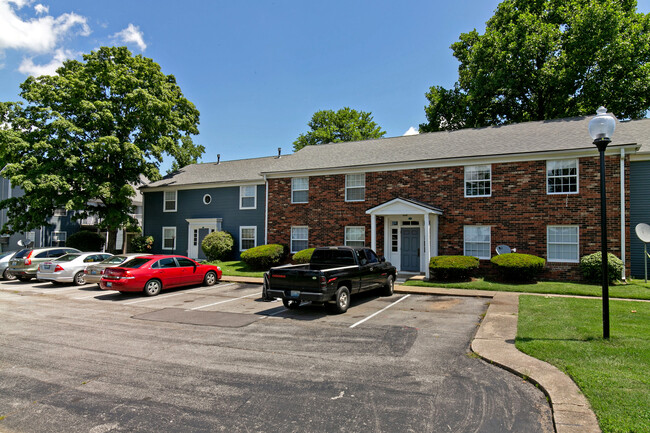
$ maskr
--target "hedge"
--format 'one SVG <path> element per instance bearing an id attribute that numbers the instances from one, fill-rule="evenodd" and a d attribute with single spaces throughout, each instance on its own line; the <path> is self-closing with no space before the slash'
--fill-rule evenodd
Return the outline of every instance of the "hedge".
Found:
<path id="1" fill-rule="evenodd" d="M 596 252 L 582 257 L 580 261 L 580 270 L 583 278 L 587 281 L 597 283 L 602 282 L 602 252 Z M 608 253 L 607 257 L 608 271 L 607 269 L 609 283 L 619 280 L 621 277 L 623 269 L 623 264 L 621 260 L 612 253 Z"/>
<path id="2" fill-rule="evenodd" d="M 101 251 L 105 241 L 105 237 L 96 232 L 83 230 L 70 235 L 65 243 L 67 247 L 79 249 L 79 250 L 89 252 L 96 252 Z"/>
<path id="3" fill-rule="evenodd" d="M 223 261 L 231 257 L 234 245 L 233 237 L 230 233 L 223 231 L 215 231 L 207 235 L 206 235 L 201 243 L 201 247 L 209 262 L 217 260 Z"/>
<path id="4" fill-rule="evenodd" d="M 441 281 L 452 281 L 467 280 L 474 276 L 479 266 L 479 259 L 471 256 L 463 256 L 454 255 L 450 256 L 440 256 L 432 257 L 429 264 L 430 272 L 430 279 Z"/>
<path id="5" fill-rule="evenodd" d="M 533 255 L 516 253 L 508 253 L 495 256 L 491 259 L 491 263 L 495 266 L 499 275 L 503 280 L 517 282 L 530 282 L 535 280 L 544 269 L 546 263 L 545 259 Z"/>
<path id="6" fill-rule="evenodd" d="M 241 261 L 245 263 L 254 270 L 267 270 L 272 267 L 281 264 L 287 256 L 287 249 L 284 245 L 276 244 L 270 244 L 266 245 L 263 245 L 249 249 L 241 253 Z"/>
<path id="7" fill-rule="evenodd" d="M 311 258 L 312 255 L 315 248 L 310 248 L 303 250 L 299 251 L 293 255 L 292 260 L 295 264 L 305 264 L 310 262 Z"/>

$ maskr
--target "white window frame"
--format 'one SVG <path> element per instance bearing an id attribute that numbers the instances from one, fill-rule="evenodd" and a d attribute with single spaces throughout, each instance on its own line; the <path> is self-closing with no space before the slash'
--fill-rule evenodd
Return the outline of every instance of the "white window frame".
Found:
<path id="1" fill-rule="evenodd" d="M 547 262 L 562 263 L 580 263 L 580 230 L 578 225 L 547 225 L 547 243 Z M 575 243 L 573 242 L 550 242 L 550 230 L 554 228 L 570 228 L 575 230 L 575 235 L 576 239 Z M 551 245 L 568 245 L 576 247 L 576 254 L 574 258 L 569 260 L 565 259 L 561 259 L 556 257 L 551 258 Z"/>
<path id="2" fill-rule="evenodd" d="M 212 198 L 210 194 L 204 194 L 203 198 L 203 202 L 205 205 L 209 205 L 212 201 Z"/>
<path id="3" fill-rule="evenodd" d="M 293 204 L 308 203 L 309 201 L 309 177 L 301 177 L 297 178 L 292 178 L 291 191 L 291 203 Z M 294 199 L 294 193 L 297 192 L 302 192 L 304 191 L 308 192 L 307 193 L 307 199 L 304 201 L 298 201 Z M 298 179 L 302 180 L 306 180 L 306 184 L 307 182 L 306 188 L 297 188 L 296 184 L 296 180 L 298 180 Z"/>
<path id="4" fill-rule="evenodd" d="M 290 238 L 290 251 L 292 254 L 302 250 L 304 248 L 298 249 L 298 250 L 294 248 L 294 240 L 297 241 L 306 241 L 307 243 L 307 247 L 308 249 L 309 241 L 309 227 L 307 226 L 293 226 L 291 227 Z M 305 229 L 307 234 L 306 238 L 294 238 L 294 230 L 296 230 L 297 229 Z"/>
<path id="5" fill-rule="evenodd" d="M 245 210 L 256 209 L 257 199 L 257 185 L 244 185 L 240 187 L 239 202 L 239 210 Z M 243 206 L 243 198 L 249 198 L 253 196 L 253 206 Z M 244 195 L 247 188 L 252 188 L 253 195 Z"/>
<path id="6" fill-rule="evenodd" d="M 239 247 L 240 251 L 245 251 L 249 248 L 244 249 L 243 246 L 243 239 L 244 241 L 243 232 L 244 230 L 251 229 L 253 230 L 253 238 L 252 238 L 254 245 L 250 248 L 253 248 L 257 246 L 257 226 L 240 226 L 239 229 Z M 245 239 L 250 240 L 250 237 Z"/>
<path id="7" fill-rule="evenodd" d="M 463 243 L 464 251 L 464 255 L 470 255 L 467 251 L 467 243 L 478 244 L 487 244 L 488 248 L 487 247 L 488 256 L 478 256 L 479 260 L 491 260 L 491 226 L 487 225 L 464 225 Z M 476 229 L 479 228 L 488 229 L 488 242 L 468 242 L 467 235 L 468 229 Z"/>
<path id="8" fill-rule="evenodd" d="M 163 194 L 163 212 L 177 212 L 178 192 L 179 191 L 175 190 L 173 191 L 164 191 Z M 168 193 L 172 193 L 174 194 L 174 198 L 173 200 L 174 205 L 173 209 L 167 209 L 166 203 L 171 202 L 173 201 L 166 198 Z"/>
<path id="9" fill-rule="evenodd" d="M 353 174 L 346 174 L 345 181 L 345 202 L 361 202 L 365 201 L 365 181 L 366 173 L 355 173 Z M 363 199 L 348 199 L 349 194 L 347 193 L 352 189 L 363 189 Z M 363 181 L 363 185 L 354 184 L 356 185 L 350 185 L 350 181 L 354 175 L 354 177 L 362 176 Z"/>
<path id="10" fill-rule="evenodd" d="M 162 250 L 175 250 L 176 248 L 177 234 L 177 228 L 174 226 L 166 226 L 162 227 Z M 173 245 L 170 249 L 170 247 L 165 247 L 165 240 L 170 238 L 165 237 L 165 230 L 169 230 L 173 231 L 173 235 L 171 239 L 173 239 Z"/>
<path id="11" fill-rule="evenodd" d="M 492 188 L 491 175 L 491 164 L 485 164 L 481 165 L 464 166 L 464 195 L 466 198 L 483 197 L 491 197 Z M 469 194 L 468 191 L 472 189 L 469 185 L 476 185 L 476 189 L 479 190 L 482 183 L 488 183 L 489 194 Z M 488 179 L 479 179 L 474 175 L 477 173 L 484 173 L 486 170 L 488 174 Z"/>
<path id="12" fill-rule="evenodd" d="M 556 195 L 579 194 L 579 163 L 578 159 L 559 159 L 555 160 L 546 160 L 546 187 L 547 195 Z M 575 177 L 576 191 L 564 192 L 550 192 L 549 182 L 550 176 L 549 178 L 550 165 L 557 163 L 561 163 L 563 162 L 571 162 L 575 163 L 575 175 L 561 176 L 552 176 L 552 178 L 558 178 Z"/>
<path id="13" fill-rule="evenodd" d="M 365 247 L 365 226 L 346 226 L 344 229 L 344 245 L 346 246 L 361 247 Z M 349 242 L 359 242 L 359 240 L 357 239 L 350 239 L 349 236 L 353 230 L 361 230 L 363 233 L 363 244 L 361 245 L 349 245 Z"/>
<path id="14" fill-rule="evenodd" d="M 54 212 L 53 216 L 56 217 L 66 217 L 67 215 L 67 210 L 63 208 L 58 208 L 54 210 Z"/>
<path id="15" fill-rule="evenodd" d="M 53 231 L 51 232 L 50 241 L 50 246 L 64 246 L 67 241 L 67 231 Z M 63 241 L 63 245 L 58 244 Z M 56 242 L 56 245 L 53 244 Z"/>

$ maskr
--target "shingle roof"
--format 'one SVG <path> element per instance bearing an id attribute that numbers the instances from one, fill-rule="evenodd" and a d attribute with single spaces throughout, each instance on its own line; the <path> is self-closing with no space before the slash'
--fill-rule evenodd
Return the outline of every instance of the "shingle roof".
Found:
<path id="1" fill-rule="evenodd" d="M 277 173 L 307 170 L 317 170 L 408 162 L 489 156 L 493 156 L 573 150 L 592 149 L 597 152 L 588 133 L 588 124 L 591 117 L 581 117 L 555 120 L 529 122 L 502 126 L 437 132 L 399 137 L 311 146 L 307 146 L 284 160 L 273 169 L 262 171 L 268 173 Z M 635 144 L 650 146 L 650 118 L 625 122 L 618 122 L 611 146 Z"/>

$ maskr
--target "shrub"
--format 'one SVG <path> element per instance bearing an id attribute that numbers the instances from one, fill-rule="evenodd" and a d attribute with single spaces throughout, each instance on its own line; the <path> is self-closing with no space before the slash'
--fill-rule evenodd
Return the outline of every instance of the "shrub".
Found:
<path id="1" fill-rule="evenodd" d="M 83 230 L 75 233 L 68 237 L 66 244 L 67 247 L 75 248 L 83 251 L 92 252 L 101 251 L 105 241 L 104 236 L 92 231 Z"/>
<path id="2" fill-rule="evenodd" d="M 241 261 L 245 263 L 254 270 L 266 270 L 283 262 L 286 257 L 286 247 L 279 244 L 270 244 L 266 245 L 263 245 L 249 249 L 241 253 Z"/>
<path id="3" fill-rule="evenodd" d="M 491 263 L 496 266 L 499 276 L 504 280 L 518 282 L 530 282 L 535 280 L 544 269 L 546 261 L 542 258 L 533 255 L 516 253 L 508 253 L 495 256 L 491 259 Z"/>
<path id="4" fill-rule="evenodd" d="M 201 244 L 201 247 L 206 256 L 209 261 L 213 261 L 218 260 L 223 261 L 229 258 L 232 253 L 234 244 L 233 238 L 230 233 L 223 231 L 215 231 L 205 236 Z"/>
<path id="5" fill-rule="evenodd" d="M 130 245 L 130 251 L 137 253 L 150 253 L 153 247 L 154 240 L 153 236 L 137 236 L 132 239 Z"/>
<path id="6" fill-rule="evenodd" d="M 596 283 L 600 283 L 602 280 L 602 252 L 596 252 L 582 257 L 580 261 L 580 270 L 583 278 L 587 281 Z M 608 267 L 607 273 L 609 283 L 619 280 L 622 274 L 623 268 L 623 264 L 621 260 L 612 253 L 608 253 L 607 257 L 608 257 L 607 263 Z"/>
<path id="7" fill-rule="evenodd" d="M 479 262 L 478 258 L 470 256 L 438 256 L 430 258 L 429 266 L 431 279 L 442 281 L 451 280 L 451 281 L 468 280 L 474 275 L 479 266 Z"/>
<path id="8" fill-rule="evenodd" d="M 305 264 L 310 262 L 311 258 L 312 255 L 315 248 L 310 248 L 303 250 L 299 251 L 293 255 L 292 260 L 295 264 Z"/>

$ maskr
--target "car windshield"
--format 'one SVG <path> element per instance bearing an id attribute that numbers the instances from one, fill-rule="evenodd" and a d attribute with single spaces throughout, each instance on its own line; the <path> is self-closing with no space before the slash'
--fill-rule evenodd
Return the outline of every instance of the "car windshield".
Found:
<path id="1" fill-rule="evenodd" d="M 30 251 L 33 251 L 30 249 L 22 249 L 13 257 L 16 258 L 23 258 L 27 256 Z"/>
<path id="2" fill-rule="evenodd" d="M 137 257 L 139 258 L 132 259 L 122 264 L 120 267 L 124 268 L 128 268 L 135 269 L 139 268 L 151 260 L 151 259 L 146 258 L 142 257 Z"/>
<path id="3" fill-rule="evenodd" d="M 123 262 L 128 258 L 124 256 L 113 256 L 106 259 L 101 262 L 103 264 L 109 264 L 113 265 L 122 263 Z"/>
<path id="4" fill-rule="evenodd" d="M 354 265 L 356 264 L 352 250 L 328 249 L 316 249 L 313 254 L 310 261 L 313 264 L 324 264 L 341 266 Z"/>
<path id="5" fill-rule="evenodd" d="M 56 259 L 55 261 L 60 262 L 69 262 L 79 257 L 81 255 L 79 254 L 66 254 Z"/>

